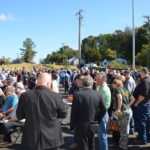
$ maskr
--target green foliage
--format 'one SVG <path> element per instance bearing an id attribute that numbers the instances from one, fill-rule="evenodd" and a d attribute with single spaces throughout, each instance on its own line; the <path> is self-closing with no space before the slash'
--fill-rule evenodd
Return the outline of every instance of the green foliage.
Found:
<path id="1" fill-rule="evenodd" d="M 104 50 L 104 55 L 105 59 L 112 60 L 110 59 L 114 59 L 118 56 L 117 55 L 115 50 L 111 50 L 110 48 L 108 49 L 105 51 Z"/>
<path id="2" fill-rule="evenodd" d="M 130 60 L 132 59 L 132 34 L 131 29 L 126 27 L 125 30 L 125 31 L 118 30 L 116 31 L 115 32 L 113 36 L 114 36 L 113 39 L 114 37 L 114 42 L 112 46 L 112 47 L 109 48 L 114 49 L 115 49 L 117 53 L 117 57 L 125 58 L 125 59 L 129 61 Z"/>
<path id="3" fill-rule="evenodd" d="M 146 58 L 148 57 L 146 56 L 150 56 L 148 54 L 148 45 L 142 45 L 142 47 L 141 52 L 138 53 L 136 57 L 136 62 L 137 64 L 142 66 L 146 66 L 147 64 L 148 63 Z M 150 58 L 147 60 L 149 61 L 150 59 Z"/>
<path id="4" fill-rule="evenodd" d="M 87 38 L 83 40 L 81 48 L 82 50 L 82 58 L 83 58 L 88 62 L 95 62 L 95 63 L 100 61 L 101 60 L 101 56 L 100 52 L 97 47 L 97 43 L 96 42 L 95 37 L 90 36 L 90 37 Z"/>
<path id="5" fill-rule="evenodd" d="M 10 63 L 10 59 L 9 58 L 5 58 L 5 57 L 4 55 L 1 59 L 0 57 L 0 62 L 5 64 L 9 64 Z"/>
<path id="6" fill-rule="evenodd" d="M 99 62 L 101 60 L 101 56 L 99 50 L 95 48 L 88 47 L 84 52 L 85 53 L 81 56 L 88 62 Z"/>
<path id="7" fill-rule="evenodd" d="M 44 67 L 52 69 L 74 69 L 72 70 L 77 69 L 77 67 L 72 65 L 66 65 L 68 66 L 64 65 L 60 65 L 48 64 L 44 64 Z"/>
<path id="8" fill-rule="evenodd" d="M 33 67 L 39 68 L 39 65 L 27 63 L 22 63 L 20 64 L 9 64 L 1 66 L 0 65 L 0 70 L 5 69 L 13 69 L 17 68 L 18 69 L 22 69 L 24 67 L 28 70 L 30 71 Z"/>
<path id="9" fill-rule="evenodd" d="M 102 34 L 100 35 L 93 40 L 96 41 L 97 48 L 102 52 L 103 52 L 108 49 L 111 48 L 114 42 L 113 43 L 114 39 L 113 34 Z"/>
<path id="10" fill-rule="evenodd" d="M 11 63 L 15 64 L 22 63 L 22 58 L 17 58 L 11 61 L 13 62 Z"/>
<path id="11" fill-rule="evenodd" d="M 75 50 L 74 50 L 68 46 L 64 46 L 63 48 L 62 46 L 58 52 L 63 55 L 68 57 L 69 58 L 73 57 L 74 56 L 78 56 L 79 55 L 79 51 Z"/>
<path id="12" fill-rule="evenodd" d="M 83 58 L 88 62 L 98 63 L 103 60 L 106 59 L 110 60 L 116 58 L 123 58 L 127 60 L 130 65 L 132 58 L 132 49 L 133 51 L 132 42 L 132 29 L 128 27 L 127 27 L 123 30 L 125 31 L 120 30 L 116 30 L 114 33 L 110 34 L 101 34 L 98 36 L 90 36 L 82 40 L 81 48 L 81 52 L 82 58 Z M 147 23 L 142 26 L 135 29 L 135 49 L 136 59 L 136 63 L 140 65 L 146 65 L 150 64 L 150 61 L 145 62 L 145 58 L 146 53 L 148 54 L 147 55 L 148 60 L 150 60 L 150 54 L 145 51 L 147 50 L 142 46 L 148 44 L 148 35 L 147 28 L 148 30 L 148 25 Z M 41 62 L 46 64 L 49 63 L 63 64 L 67 64 L 67 60 L 73 56 L 78 56 L 79 52 L 72 49 L 68 46 L 65 46 L 60 48 L 57 52 L 53 52 L 52 54 L 48 54 L 47 57 Z"/>
<path id="13" fill-rule="evenodd" d="M 34 57 L 37 52 L 33 50 L 36 46 L 33 41 L 29 38 L 25 38 L 27 39 L 23 42 L 23 48 L 19 50 L 23 51 L 22 52 L 21 54 L 22 56 L 23 61 L 24 59 L 24 62 L 32 62 L 32 61 Z"/>
<path id="14" fill-rule="evenodd" d="M 120 63 L 116 61 L 112 61 L 109 65 L 110 66 L 113 68 L 122 69 L 128 69 L 129 67 L 129 66 L 121 64 Z"/>
<path id="15" fill-rule="evenodd" d="M 145 45 L 148 43 L 148 39 L 146 27 L 143 26 L 136 29 L 136 42 L 135 40 L 136 44 L 136 56 L 141 50 L 142 52 L 143 46 L 144 45 Z"/>
<path id="16" fill-rule="evenodd" d="M 53 52 L 52 54 L 48 54 L 46 58 L 42 60 L 43 65 L 44 64 L 48 64 L 51 63 L 51 64 L 55 63 L 58 64 L 62 64 L 67 65 L 67 60 L 72 57 L 74 56 L 78 56 L 79 55 L 79 51 L 75 50 L 74 50 L 68 46 L 64 46 L 60 48 L 57 52 Z"/>
<path id="17" fill-rule="evenodd" d="M 97 59 L 101 59 L 98 61 L 101 61 L 107 58 L 114 58 L 119 57 L 124 58 L 128 60 L 131 60 L 132 56 L 132 32 L 130 28 L 126 27 L 125 30 L 126 31 L 117 30 L 112 34 L 100 34 L 100 35 L 96 37 L 90 36 L 82 41 L 82 48 L 81 46 L 82 51 L 82 55 L 87 61 L 88 56 L 86 51 L 89 51 L 89 47 L 92 49 L 99 50 L 101 57 Z M 109 53 L 109 55 L 108 55 L 106 51 L 110 52 Z M 110 49 L 114 51 L 107 50 Z M 90 57 L 92 57 L 91 54 Z M 96 59 L 95 62 L 97 61 Z M 91 61 L 91 58 L 90 59 Z"/>

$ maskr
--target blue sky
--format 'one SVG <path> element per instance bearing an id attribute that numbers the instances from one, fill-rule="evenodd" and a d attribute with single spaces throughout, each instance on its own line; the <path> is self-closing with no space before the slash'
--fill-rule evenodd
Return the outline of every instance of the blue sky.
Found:
<path id="1" fill-rule="evenodd" d="M 82 21 L 81 36 L 82 39 L 91 35 L 96 36 L 100 34 L 111 33 L 118 29 L 123 30 L 127 26 L 132 28 L 132 0 L 0 0 L 0 57 L 4 56 L 13 59 L 20 55 L 20 49 L 23 45 L 23 41 L 27 38 L 31 38 L 35 42 L 36 46 L 35 50 L 38 52 L 34 59 L 37 63 L 41 59 L 46 58 L 47 54 L 57 50 L 62 46 L 62 42 L 74 49 L 78 49 L 78 20 L 75 14 L 81 9 L 83 9 L 83 15 L 84 17 Z M 135 26 L 137 27 L 142 25 L 146 19 L 141 16 L 146 15 L 150 15 L 150 0 L 134 0 L 135 6 Z"/>

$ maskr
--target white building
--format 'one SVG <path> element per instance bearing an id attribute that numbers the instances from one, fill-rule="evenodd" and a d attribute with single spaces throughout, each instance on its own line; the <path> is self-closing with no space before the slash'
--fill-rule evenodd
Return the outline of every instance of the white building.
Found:
<path id="1" fill-rule="evenodd" d="M 78 56 L 74 56 L 68 60 L 68 65 L 74 65 L 78 66 L 79 64 L 79 57 Z M 82 57 L 80 60 L 80 64 L 85 64 L 85 61 Z"/>

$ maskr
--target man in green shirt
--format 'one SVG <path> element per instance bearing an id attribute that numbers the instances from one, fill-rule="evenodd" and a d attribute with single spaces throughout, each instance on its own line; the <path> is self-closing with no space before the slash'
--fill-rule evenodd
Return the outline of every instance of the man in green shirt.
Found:
<path id="1" fill-rule="evenodd" d="M 97 74 L 96 77 L 97 86 L 99 86 L 98 88 L 98 92 L 100 92 L 102 96 L 104 104 L 107 110 L 109 109 L 111 102 L 111 93 L 109 88 L 106 82 L 107 80 L 107 75 L 103 72 L 101 72 Z M 108 150 L 107 132 L 106 127 L 108 121 L 109 115 L 108 117 L 108 112 L 106 112 L 106 113 L 100 122 L 97 132 L 98 132 L 98 136 L 99 150 Z"/>

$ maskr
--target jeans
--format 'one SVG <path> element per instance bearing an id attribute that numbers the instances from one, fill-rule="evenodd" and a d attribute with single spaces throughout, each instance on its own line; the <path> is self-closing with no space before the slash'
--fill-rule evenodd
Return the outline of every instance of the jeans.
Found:
<path id="1" fill-rule="evenodd" d="M 135 131 L 135 125 L 133 116 L 132 115 L 130 122 L 130 133 L 134 133 Z"/>
<path id="2" fill-rule="evenodd" d="M 73 133 L 73 143 L 76 144 L 77 142 L 77 138 L 76 129 Z"/>
<path id="3" fill-rule="evenodd" d="M 149 134 L 150 126 L 150 121 L 149 123 L 150 115 L 150 102 L 146 104 L 142 103 L 141 102 L 138 106 L 133 109 L 135 114 L 136 120 L 136 125 L 138 133 L 138 140 L 142 141 L 143 143 L 147 143 L 150 139 L 150 132 Z"/>
<path id="4" fill-rule="evenodd" d="M 108 112 L 106 112 L 106 113 L 102 119 L 97 130 L 98 136 L 98 140 L 99 150 L 108 150 L 108 146 L 107 133 L 106 125 L 107 125 L 109 117 L 108 114 Z"/>

